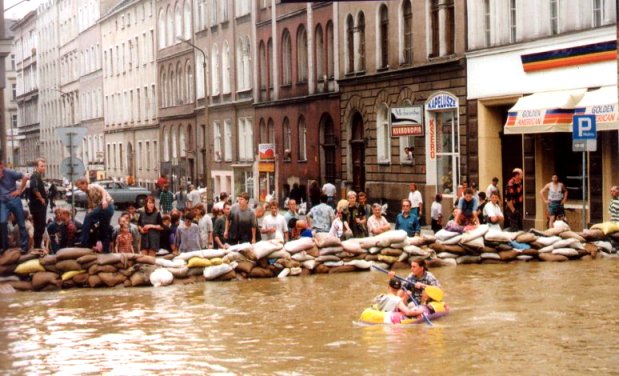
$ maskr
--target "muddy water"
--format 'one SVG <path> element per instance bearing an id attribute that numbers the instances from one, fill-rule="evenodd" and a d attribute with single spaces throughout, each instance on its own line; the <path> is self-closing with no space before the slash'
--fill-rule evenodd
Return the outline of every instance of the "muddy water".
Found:
<path id="1" fill-rule="evenodd" d="M 619 260 L 600 260 L 591 262 L 547 263 L 526 263 L 507 265 L 475 265 L 433 270 L 446 289 L 452 313 L 430 326 L 424 325 L 410 327 L 360 326 L 354 322 L 360 313 L 386 285 L 385 275 L 377 272 L 225 283 L 210 283 L 162 288 L 122 289 L 80 289 L 51 293 L 21 293 L 0 297 L 0 374 L 169 374 L 270 375 L 399 374 L 494 375 L 498 374 L 551 375 L 611 374 L 619 372 L 618 304 Z"/>

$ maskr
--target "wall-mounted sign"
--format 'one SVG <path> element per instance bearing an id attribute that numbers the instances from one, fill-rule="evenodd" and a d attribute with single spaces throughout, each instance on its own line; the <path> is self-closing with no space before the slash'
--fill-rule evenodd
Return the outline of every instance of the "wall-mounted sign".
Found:
<path id="1" fill-rule="evenodd" d="M 275 158 L 275 144 L 274 144 L 268 143 L 270 144 L 260 144 L 258 145 L 259 155 L 259 159 L 262 160 L 274 160 Z"/>
<path id="2" fill-rule="evenodd" d="M 390 111 L 390 117 L 391 137 L 410 136 L 421 136 L 424 134 L 423 121 L 423 106 L 417 105 L 419 106 L 396 107 L 392 107 Z"/>
<path id="3" fill-rule="evenodd" d="M 431 97 L 426 103 L 426 110 L 431 111 L 453 109 L 458 109 L 458 98 L 450 94 L 446 93 L 438 93 Z"/>

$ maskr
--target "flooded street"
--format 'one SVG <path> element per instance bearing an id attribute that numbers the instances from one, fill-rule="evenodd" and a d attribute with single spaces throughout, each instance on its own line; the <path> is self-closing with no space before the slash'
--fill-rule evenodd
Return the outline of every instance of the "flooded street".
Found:
<path id="1" fill-rule="evenodd" d="M 424 324 L 410 327 L 364 326 L 355 323 L 359 315 L 371 302 L 374 296 L 385 291 L 387 276 L 378 272 L 323 275 L 299 278 L 256 280 L 243 282 L 211 283 L 160 288 L 74 289 L 51 293 L 22 293 L 0 296 L 0 373 L 20 375 L 73 374 L 184 374 L 256 375 L 397 374 L 554 375 L 611 374 L 619 371 L 619 342 L 616 337 L 619 320 L 619 304 L 616 299 L 619 264 L 616 259 L 589 262 L 545 263 L 523 263 L 504 265 L 466 265 L 432 270 L 446 289 L 451 314 L 435 322 L 433 328 Z"/>

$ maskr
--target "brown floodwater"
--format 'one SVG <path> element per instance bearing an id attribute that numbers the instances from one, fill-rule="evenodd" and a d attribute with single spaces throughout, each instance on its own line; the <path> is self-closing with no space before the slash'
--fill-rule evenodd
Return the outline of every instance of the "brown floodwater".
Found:
<path id="1" fill-rule="evenodd" d="M 0 296 L 0 375 L 95 374 L 118 375 L 150 374 L 215 375 L 374 375 L 378 374 L 429 375 L 552 375 L 619 374 L 619 304 L 617 300 L 619 280 L 619 259 L 559 263 L 521 263 L 505 265 L 467 265 L 433 270 L 446 290 L 452 313 L 428 326 L 363 326 L 356 323 L 359 315 L 385 287 L 387 279 L 384 274 L 372 272 L 219 283 L 207 283 L 159 288 L 75 289 L 52 293 L 22 293 Z"/>

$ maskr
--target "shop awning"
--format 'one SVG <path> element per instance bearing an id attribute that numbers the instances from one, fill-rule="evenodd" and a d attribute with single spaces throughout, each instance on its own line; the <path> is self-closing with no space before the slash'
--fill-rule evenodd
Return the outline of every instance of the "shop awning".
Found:
<path id="1" fill-rule="evenodd" d="M 508 117 L 504 129 L 505 134 L 529 134 L 538 133 L 571 132 L 572 128 L 571 126 L 574 109 L 585 94 L 586 89 L 577 89 L 579 90 L 557 91 L 537 93 L 520 98 L 517 102 L 508 112 Z"/>
<path id="2" fill-rule="evenodd" d="M 583 97 L 576 106 L 574 114 L 579 115 L 591 114 L 596 116 L 596 126 L 598 131 L 609 130 L 619 130 L 619 120 L 618 95 L 617 86 L 606 86 L 596 90 L 586 92 Z"/>

